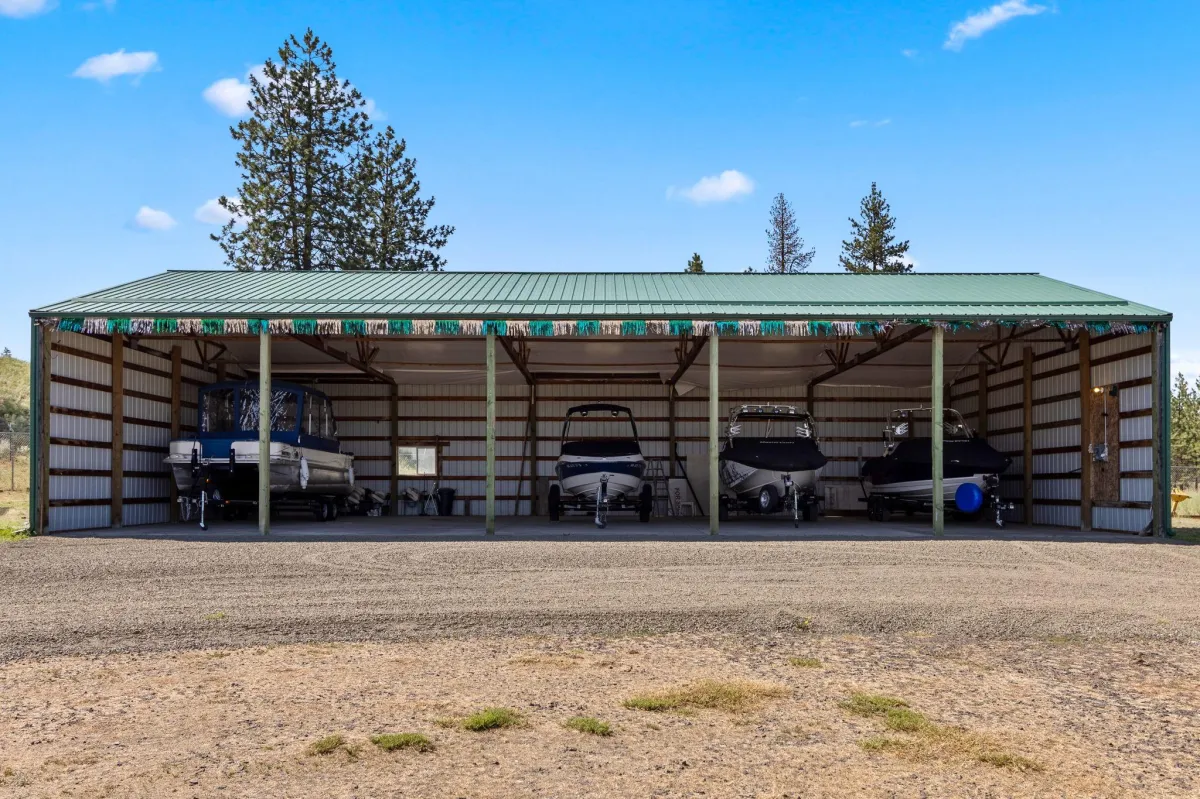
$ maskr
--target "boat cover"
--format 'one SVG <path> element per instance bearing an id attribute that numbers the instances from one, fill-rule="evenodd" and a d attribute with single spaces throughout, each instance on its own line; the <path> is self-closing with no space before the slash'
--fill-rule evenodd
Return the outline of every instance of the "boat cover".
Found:
<path id="1" fill-rule="evenodd" d="M 732 461 L 753 468 L 781 472 L 798 472 L 820 469 L 828 461 L 812 438 L 778 438 L 738 437 L 733 439 L 719 452 L 719 459 Z"/>
<path id="2" fill-rule="evenodd" d="M 901 440 L 890 455 L 868 459 L 863 464 L 861 474 L 876 485 L 932 479 L 932 447 L 930 437 Z M 1000 474 L 1008 468 L 1012 459 L 996 451 L 983 438 L 973 437 L 969 439 L 945 439 L 944 444 L 944 478 L 967 477 L 978 474 Z"/>
<path id="3" fill-rule="evenodd" d="M 637 440 L 632 439 L 601 439 L 597 440 L 569 441 L 563 443 L 560 454 L 579 457 L 606 458 L 630 456 L 642 454 Z"/>

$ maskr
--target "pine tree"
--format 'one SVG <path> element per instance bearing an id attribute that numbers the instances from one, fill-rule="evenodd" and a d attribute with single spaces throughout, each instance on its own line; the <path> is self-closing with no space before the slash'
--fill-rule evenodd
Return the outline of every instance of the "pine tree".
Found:
<path id="1" fill-rule="evenodd" d="M 251 74 L 251 116 L 229 130 L 241 147 L 236 159 L 243 175 L 237 197 L 221 197 L 219 203 L 233 217 L 214 238 L 222 247 L 228 264 L 240 270 L 440 269 L 445 261 L 437 254 L 454 228 L 425 226 L 435 200 L 420 200 L 414 162 L 390 127 L 375 139 L 363 97 L 349 82 L 338 78 L 331 48 L 308 29 L 301 40 L 291 35 L 278 52 L 278 61 L 267 60 L 260 74 Z"/>
<path id="2" fill-rule="evenodd" d="M 912 264 L 904 259 L 910 246 L 908 241 L 897 242 L 892 232 L 895 226 L 895 218 L 891 216 L 889 205 L 877 188 L 876 183 L 872 182 L 870 194 L 861 200 L 860 211 L 861 221 L 851 218 L 852 240 L 843 241 L 840 263 L 848 272 L 863 273 L 881 272 L 890 273 L 903 273 L 912 271 Z"/>
<path id="3" fill-rule="evenodd" d="M 783 193 L 779 193 L 775 198 L 770 211 L 770 226 L 767 231 L 769 254 L 767 260 L 767 272 L 776 273 L 798 273 L 807 271 L 815 256 L 815 250 L 804 251 L 805 241 L 799 235 L 794 213 Z"/>
<path id="4" fill-rule="evenodd" d="M 406 141 L 397 137 L 390 125 L 383 133 L 378 134 L 360 160 L 355 172 L 354 215 L 358 222 L 355 231 L 354 259 L 343 268 L 407 271 L 440 271 L 446 260 L 436 252 L 445 245 L 454 228 L 449 226 L 427 227 L 427 218 L 435 203 L 433 196 L 427 200 L 419 198 L 420 184 L 415 175 L 416 161 L 406 156 Z"/>
<path id="5" fill-rule="evenodd" d="M 689 260 L 685 269 L 685 273 L 697 274 L 704 273 L 704 265 L 701 256 L 695 252 Z"/>
<path id="6" fill-rule="evenodd" d="M 1193 487 L 1200 482 L 1200 377 L 1192 388 L 1181 372 L 1176 379 L 1170 402 L 1172 481 L 1174 487 Z"/>

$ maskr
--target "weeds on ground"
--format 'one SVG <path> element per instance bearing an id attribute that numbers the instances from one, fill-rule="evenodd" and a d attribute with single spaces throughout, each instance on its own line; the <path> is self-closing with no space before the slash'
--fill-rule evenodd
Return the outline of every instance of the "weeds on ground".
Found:
<path id="1" fill-rule="evenodd" d="M 344 738 L 341 734 L 333 734 L 324 737 L 310 744 L 307 751 L 311 755 L 325 755 L 330 754 L 346 746 L 346 742 Z"/>
<path id="2" fill-rule="evenodd" d="M 593 717 L 573 717 L 566 722 L 565 726 L 580 732 L 600 736 L 608 736 L 612 735 L 612 729 L 610 725 Z"/>
<path id="3" fill-rule="evenodd" d="M 743 681 L 730 681 L 726 682 L 707 680 L 689 686 L 657 694 L 638 695 L 625 700 L 623 705 L 630 709 L 657 712 L 691 709 L 715 709 L 730 712 L 739 712 L 759 707 L 766 699 L 784 697 L 790 692 L 781 686 Z"/>
<path id="4" fill-rule="evenodd" d="M 518 726 L 523 723 L 523 719 L 517 712 L 507 708 L 494 707 L 485 709 L 462 720 L 461 726 L 468 731 L 484 731 L 494 729 Z"/>
<path id="5" fill-rule="evenodd" d="M 225 618 L 227 614 L 223 611 L 218 610 L 212 613 L 207 614 L 202 618 L 207 621 L 217 621 L 221 620 Z"/>
<path id="6" fill-rule="evenodd" d="M 390 752 L 399 749 L 412 749 L 419 752 L 433 751 L 435 747 L 431 740 L 424 735 L 417 733 L 388 733 L 376 735 L 370 738 L 371 742 L 382 750 Z"/>
<path id="7" fill-rule="evenodd" d="M 962 729 L 937 725 L 920 713 L 910 709 L 904 700 L 888 696 L 868 694 L 854 694 L 839 704 L 842 708 L 857 715 L 881 719 L 887 729 L 906 735 L 900 736 L 872 736 L 859 742 L 860 747 L 869 752 L 888 752 L 914 760 L 940 759 L 945 760 L 965 759 L 1020 771 L 1042 771 L 1042 766 L 1035 761 L 1003 750 L 998 744 L 985 736 Z"/>
<path id="8" fill-rule="evenodd" d="M 789 665 L 801 668 L 823 668 L 822 662 L 818 659 L 813 657 L 792 657 L 788 659 Z"/>
<path id="9" fill-rule="evenodd" d="M 14 542 L 26 540 L 31 537 L 31 533 L 28 528 L 4 527 L 0 527 L 0 542 Z"/>

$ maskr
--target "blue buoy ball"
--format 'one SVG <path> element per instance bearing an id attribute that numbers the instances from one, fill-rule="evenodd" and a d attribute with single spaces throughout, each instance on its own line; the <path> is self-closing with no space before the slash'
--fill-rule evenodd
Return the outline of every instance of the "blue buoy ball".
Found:
<path id="1" fill-rule="evenodd" d="M 977 485 L 973 483 L 964 483 L 958 487 L 955 493 L 955 503 L 958 510 L 965 513 L 973 513 L 977 511 L 983 506 L 984 496 L 982 489 Z"/>

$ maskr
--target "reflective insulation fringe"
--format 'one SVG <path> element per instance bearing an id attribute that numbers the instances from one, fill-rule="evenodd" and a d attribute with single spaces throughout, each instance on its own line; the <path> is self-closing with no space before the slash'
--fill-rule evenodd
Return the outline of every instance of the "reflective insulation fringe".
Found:
<path id="1" fill-rule="evenodd" d="M 954 332 L 1002 327 L 1045 326 L 1065 331 L 1086 329 L 1093 334 L 1126 334 L 1147 333 L 1155 327 L 1152 323 L 1116 321 L 1026 320 L 934 320 L 923 318 L 884 321 L 760 320 L 471 320 L 295 318 L 291 319 L 217 318 L 44 317 L 37 323 L 61 331 L 97 335 L 121 334 L 139 336 L 168 335 L 212 336 L 258 334 L 265 328 L 272 334 L 355 336 L 360 337 L 412 336 L 454 336 L 477 337 L 490 333 L 503 336 L 558 337 L 603 336 L 620 337 L 714 335 L 725 337 L 808 336 L 847 338 L 883 335 L 899 325 L 922 325 Z"/>

